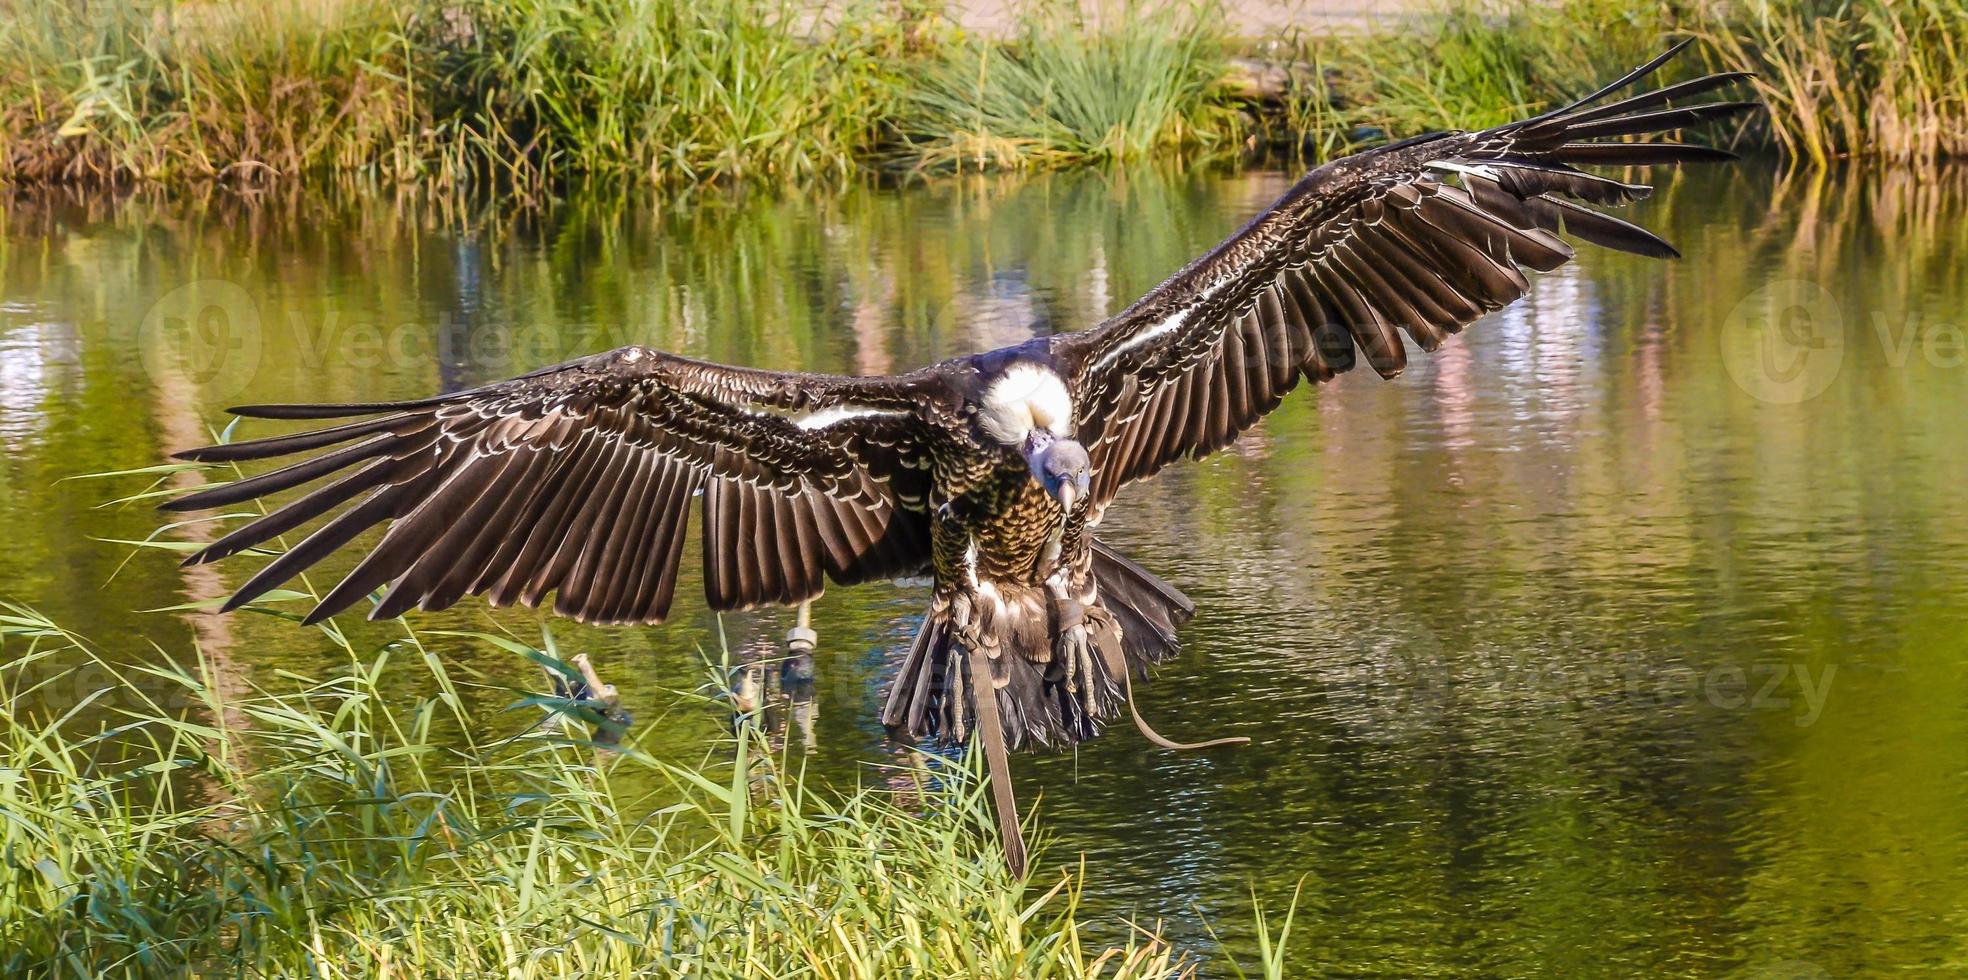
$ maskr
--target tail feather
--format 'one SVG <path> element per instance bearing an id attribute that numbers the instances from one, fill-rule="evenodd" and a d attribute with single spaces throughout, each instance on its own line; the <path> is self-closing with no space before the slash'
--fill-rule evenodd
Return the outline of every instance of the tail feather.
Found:
<path id="1" fill-rule="evenodd" d="M 1145 677 L 1147 667 L 1173 657 L 1180 649 L 1175 629 L 1190 620 L 1195 612 L 1194 602 L 1174 587 L 1095 538 L 1093 545 L 1093 571 L 1101 602 L 1121 622 L 1123 651 L 1128 656 L 1129 668 Z"/>
<path id="2" fill-rule="evenodd" d="M 936 674 L 930 665 L 932 647 L 944 644 L 948 629 L 927 616 L 897 674 L 897 679 L 884 708 L 883 723 L 887 728 L 915 733 L 924 731 L 930 708 Z"/>
<path id="3" fill-rule="evenodd" d="M 882 719 L 885 726 L 906 739 L 960 743 L 966 739 L 978 715 L 973 681 L 967 670 L 968 652 L 946 620 L 932 612 L 924 621 L 887 697 Z M 997 710 L 1009 747 L 1070 745 L 1095 736 L 1099 730 L 1048 664 L 1033 663 L 1020 653 L 1007 650 L 989 660 Z M 1120 703 L 1119 678 L 1108 677 L 1096 660 L 1096 690 L 1111 690 L 1113 703 Z"/>
<path id="4" fill-rule="evenodd" d="M 1069 746 L 1098 735 L 1102 721 L 1119 716 L 1127 706 L 1125 679 L 1101 656 L 1092 657 L 1083 674 L 1069 675 L 1066 665 L 1045 650 L 1023 649 L 1036 642 L 1050 643 L 1050 630 L 1040 637 L 1021 636 L 1009 621 L 1017 616 L 980 617 L 1000 632 L 990 663 L 996 706 L 1008 746 Z M 977 716 L 974 685 L 968 673 L 967 651 L 953 627 L 948 609 L 936 608 L 926 617 L 898 670 L 883 712 L 883 724 L 905 738 L 959 742 L 965 739 Z M 1149 666 L 1171 659 L 1180 650 L 1176 629 L 1194 615 L 1194 604 L 1177 589 L 1096 540 L 1093 544 L 1092 570 L 1099 596 L 1099 603 L 1120 625 L 1122 657 L 1114 666 L 1146 678 Z M 1068 685 L 1090 686 L 1092 712 Z"/>

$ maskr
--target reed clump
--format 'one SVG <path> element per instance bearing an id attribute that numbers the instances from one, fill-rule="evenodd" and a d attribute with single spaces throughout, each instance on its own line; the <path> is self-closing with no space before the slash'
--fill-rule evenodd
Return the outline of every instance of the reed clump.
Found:
<path id="1" fill-rule="evenodd" d="M 405 179 L 418 176 L 441 152 L 417 114 L 399 31 L 403 11 L 383 0 L 317 0 L 296 4 L 205 4 L 67 3 L 60 0 L 0 0 L 0 178 L 17 183 L 88 182 L 224 177 L 242 179 L 328 171 L 380 173 Z"/>
<path id="2" fill-rule="evenodd" d="M 1346 123 L 1381 133 L 1404 135 L 1449 129 L 1474 129 L 1503 124 L 1591 91 L 1626 69 L 1656 56 L 1675 29 L 1674 19 L 1661 8 L 1602 0 L 1438 0 L 1398 28 L 1312 40 L 1331 69 L 1328 94 L 1347 108 Z"/>
<path id="3" fill-rule="evenodd" d="M 867 150 L 888 110 L 903 37 L 898 19 L 844 16 L 842 26 L 801 30 L 804 7 L 782 0 L 322 0 L 298 5 L 239 2 L 149 6 L 130 3 L 74 4 L 59 0 L 6 0 L 0 51 L 0 178 L 16 182 L 165 180 L 342 174 L 442 187 L 486 179 L 532 188 L 578 176 L 681 182 L 747 177 L 801 179 L 845 172 Z"/>
<path id="4" fill-rule="evenodd" d="M 1691 0 L 1644 4 L 1594 0 L 1439 0 L 1398 29 L 1307 40 L 1302 55 L 1332 67 L 1302 98 L 1336 99 L 1343 111 L 1316 121 L 1359 137 L 1494 125 L 1592 90 L 1623 67 L 1641 63 L 1675 39 L 1694 38 L 1698 54 L 1671 68 L 1666 82 L 1707 69 L 1754 72 L 1750 87 L 1767 110 L 1740 125 L 1707 135 L 1745 149 L 1772 149 L 1815 166 L 1850 157 L 1924 166 L 1968 152 L 1968 1 L 1951 0 Z"/>
<path id="5" fill-rule="evenodd" d="M 796 180 L 841 176 L 869 164 L 936 169 L 981 156 L 995 166 L 1022 167 L 1137 158 L 1155 150 L 1222 143 L 1235 121 L 1208 92 L 1220 69 L 1220 27 L 1188 5 L 1127 7 L 1101 24 L 1034 6 L 1011 41 L 966 37 L 933 6 L 855 2 L 831 15 L 794 0 L 320 0 L 295 6 L 228 0 L 153 8 L 133 3 L 74 4 L 61 0 L 0 0 L 0 180 L 21 183 L 270 178 L 333 174 L 444 188 L 485 181 L 535 190 L 579 177 L 671 184 L 749 178 Z"/>
<path id="6" fill-rule="evenodd" d="M 299 3 L 0 0 L 0 181 L 16 184 L 288 179 L 332 175 L 443 189 L 485 182 L 536 193 L 586 177 L 663 185 L 742 179 L 803 181 L 877 170 L 1020 169 L 1231 152 L 1266 143 L 1293 145 L 1321 158 L 1391 135 L 1493 124 L 1577 95 L 1677 38 L 1699 38 L 1703 54 L 1680 67 L 1751 70 L 1768 113 L 1720 137 L 1818 164 L 1844 157 L 1924 165 L 1968 152 L 1968 0 L 1446 0 L 1365 31 L 1290 39 L 1231 37 L 1223 0 L 1032 0 L 1001 34 L 966 34 L 937 0 L 850 0 L 846 8 L 788 0 L 312 0 Z M 1280 54 L 1294 65 L 1289 91 L 1255 96 L 1236 83 L 1235 56 Z"/>
<path id="7" fill-rule="evenodd" d="M 629 747 L 609 755 L 554 726 L 530 727 L 543 712 L 579 712 L 581 703 L 522 697 L 513 716 L 473 717 L 470 690 L 415 630 L 374 654 L 346 647 L 343 668 L 321 677 L 274 671 L 255 689 L 199 660 L 116 665 L 29 608 L 4 605 L 0 620 L 0 973 L 22 977 L 237 975 L 280 976 L 1002 976 L 1163 977 L 1188 975 L 1192 967 L 1149 931 L 1111 947 L 1092 942 L 1076 916 L 1077 878 L 1030 884 L 1010 877 L 995 846 L 987 804 L 960 771 L 908 776 L 915 790 L 816 791 L 757 735 L 740 734 L 711 768 L 671 766 Z M 550 663 L 551 654 L 501 637 L 450 636 L 444 642 L 486 642 Z"/>
<path id="8" fill-rule="evenodd" d="M 573 174 L 666 183 L 757 177 L 798 180 L 847 174 L 876 141 L 897 95 L 898 69 L 907 57 L 908 23 L 865 4 L 851 4 L 836 23 L 813 22 L 808 6 L 784 0 L 466 0 L 437 8 L 414 6 L 400 15 L 405 46 L 416 53 L 412 75 L 424 81 L 413 108 L 451 152 L 451 173 L 499 175 L 521 184 L 547 183 Z"/>
<path id="9" fill-rule="evenodd" d="M 1724 63 L 1757 73 L 1755 92 L 1769 107 L 1765 135 L 1790 157 L 1821 165 L 1838 158 L 1867 157 L 1905 164 L 1930 165 L 1943 158 L 1968 156 L 1968 3 L 1963 0 L 1847 0 L 1741 0 L 1702 7 L 1703 17 L 1688 28 Z"/>
<path id="10" fill-rule="evenodd" d="M 1233 145 L 1244 125 L 1240 115 L 1214 91 L 1224 74 L 1228 43 L 1212 15 L 1221 12 L 1213 5 L 1166 5 L 1106 9 L 1107 16 L 1090 16 L 1075 7 L 1041 7 L 1027 13 L 1010 39 L 962 38 L 946 45 L 911 73 L 890 124 L 896 139 L 889 151 L 910 166 L 928 169 L 980 170 L 1137 161 L 1163 151 L 1205 151 Z"/>

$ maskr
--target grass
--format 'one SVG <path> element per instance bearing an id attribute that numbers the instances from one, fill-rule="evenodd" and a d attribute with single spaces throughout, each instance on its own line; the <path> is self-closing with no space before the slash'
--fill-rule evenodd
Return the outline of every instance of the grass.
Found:
<path id="1" fill-rule="evenodd" d="M 799 180 L 845 176 L 868 162 L 937 169 L 989 149 L 992 164 L 1022 166 L 1131 159 L 1156 149 L 1221 142 L 1233 117 L 1209 98 L 1220 36 L 1196 6 L 1128 7 L 1106 28 L 1035 7 L 1012 45 L 964 37 L 934 8 L 854 2 L 829 19 L 792 0 L 323 0 L 297 7 L 238 2 L 159 7 L 60 0 L 0 0 L 0 172 L 0 180 L 23 183 L 275 178 L 332 174 L 443 188 L 485 181 L 536 191 L 579 177 L 673 184 L 752 178 Z"/>
<path id="2" fill-rule="evenodd" d="M 75 4 L 51 0 L 0 1 L 0 87 L 7 107 L 0 111 L 0 176 L 15 182 L 95 182 L 212 177 L 256 179 L 272 174 L 379 172 L 406 178 L 418 175 L 420 158 L 440 158 L 445 149 L 418 128 L 409 79 L 397 69 L 398 10 L 370 0 L 282 5 L 228 4 L 197 5 Z"/>
<path id="3" fill-rule="evenodd" d="M 718 755 L 727 761 L 703 770 L 668 765 L 630 747 L 611 755 L 532 720 L 582 706 L 550 698 L 521 697 L 514 716 L 471 718 L 461 686 L 427 637 L 404 625 L 402 639 L 366 656 L 352 649 L 335 677 L 276 673 L 263 688 L 243 692 L 200 659 L 111 665 L 79 638 L 23 606 L 0 606 L 0 714 L 0 971 L 9 976 L 307 975 L 328 977 L 449 975 L 946 976 L 1169 977 L 1195 968 L 1149 931 L 1111 948 L 1089 940 L 1077 909 L 1078 877 L 1031 883 L 1011 878 L 996 850 L 986 800 L 962 772 L 911 774 L 909 794 L 867 788 L 840 795 L 810 787 L 756 735 L 740 735 Z M 448 635 L 441 642 L 487 642 L 546 663 L 552 654 L 503 637 Z M 516 734 L 480 742 L 488 727 Z"/>
<path id="4" fill-rule="evenodd" d="M 893 151 L 914 166 L 931 169 L 1004 169 L 1077 163 L 1137 161 L 1161 151 L 1219 148 L 1233 141 L 1240 123 L 1235 112 L 1216 98 L 1212 87 L 1223 77 L 1226 40 L 1212 23 L 1213 7 L 1164 4 L 1133 10 L 1111 9 L 1105 18 L 1087 18 L 1076 8 L 1037 8 L 1022 21 L 1015 36 L 1006 40 L 967 38 L 946 47 L 912 74 L 891 124 L 899 140 Z"/>
<path id="5" fill-rule="evenodd" d="M 1814 163 L 1859 156 L 1921 165 L 1968 150 L 1968 0 L 1454 0 L 1378 31 L 1289 42 L 1299 82 L 1282 98 L 1253 96 L 1237 85 L 1228 57 L 1262 39 L 1231 39 L 1219 0 L 1030 1 L 1005 37 L 966 36 L 935 0 L 855 0 L 831 12 L 792 0 L 318 0 L 301 3 L 0 0 L 0 181 L 21 184 L 350 177 L 444 189 L 488 182 L 541 194 L 578 177 L 672 185 L 728 180 L 809 181 L 879 170 L 1020 169 L 1219 153 L 1271 141 L 1327 156 L 1388 135 L 1493 124 L 1579 92 L 1679 37 L 1699 37 L 1711 67 L 1755 70 L 1767 118 L 1727 137 Z"/>
<path id="6" fill-rule="evenodd" d="M 850 6 L 840 26 L 808 38 L 796 26 L 804 8 L 788 0 L 475 0 L 432 14 L 422 9 L 402 16 L 424 86 L 416 110 L 460 149 L 460 172 L 504 172 L 522 182 L 550 180 L 568 173 L 664 182 L 754 177 L 796 179 L 845 175 L 870 143 L 894 96 L 893 68 L 906 43 L 901 22 L 872 15 L 872 7 Z"/>
<path id="7" fill-rule="evenodd" d="M 1594 89 L 1623 66 L 1641 63 L 1678 37 L 1696 39 L 1696 54 L 1671 70 L 1685 76 L 1699 70 L 1743 70 L 1757 74 L 1750 86 L 1768 110 L 1739 129 L 1708 134 L 1744 149 L 1773 149 L 1794 160 L 1820 166 L 1851 157 L 1922 166 L 1968 153 L 1968 3 L 1963 0 L 1700 0 L 1638 4 L 1599 0 L 1442 0 L 1411 29 L 1329 39 L 1305 45 L 1317 57 L 1338 67 L 1331 85 L 1345 109 L 1326 123 L 1375 136 L 1493 125 Z"/>
<path id="8" fill-rule="evenodd" d="M 1768 135 L 1787 155 L 1819 165 L 1844 157 L 1872 157 L 1903 164 L 1931 165 L 1942 158 L 1968 156 L 1968 3 L 1961 0 L 1859 0 L 1833 3 L 1822 0 L 1743 0 L 1727 19 L 1707 19 L 1690 30 L 1715 50 L 1721 61 L 1757 72 L 1756 93 L 1770 106 Z"/>
<path id="9" fill-rule="evenodd" d="M 55 0 L 0 0 L 0 90 L 7 98 L 0 176 L 16 182 L 165 180 L 342 174 L 442 187 L 491 178 L 527 189 L 578 175 L 683 182 L 745 177 L 810 178 L 848 170 L 886 110 L 891 69 L 902 41 L 897 20 L 872 19 L 872 28 L 845 27 L 804 38 L 792 25 L 803 8 L 773 0 L 459 0 L 322 0 L 300 5 L 227 2 L 159 6 Z"/>
<path id="10" fill-rule="evenodd" d="M 358 647 L 333 620 L 310 627 L 338 651 L 316 677 L 278 668 L 243 674 L 231 663 L 155 649 L 140 663 L 112 663 L 82 638 L 28 607 L 0 600 L 0 975 L 27 977 L 242 975 L 341 977 L 443 976 L 968 977 L 1173 978 L 1194 976 L 1200 964 L 1147 927 L 1090 920 L 1079 906 L 1085 868 L 1013 876 L 1005 864 L 979 762 L 891 767 L 882 786 L 842 790 L 808 784 L 798 764 L 754 725 L 740 724 L 691 767 L 640 750 L 635 735 L 604 747 L 587 738 L 600 704 L 509 689 L 446 658 L 446 647 L 487 645 L 574 682 L 580 673 L 560 658 L 550 633 L 537 646 L 503 634 L 420 631 L 406 618 L 390 621 L 397 638 L 373 649 Z M 109 505 L 149 502 L 183 492 L 172 478 L 192 468 L 223 481 L 238 470 L 166 464 L 96 477 L 148 476 L 152 484 Z M 240 611 L 285 620 L 320 598 L 305 575 Z M 1259 907 L 1257 969 L 1278 976 L 1290 913 L 1274 940 Z M 730 710 L 728 651 L 700 692 L 677 695 Z M 169 524 L 130 546 L 178 556 L 198 546 Z M 156 610 L 162 614 L 211 610 L 219 599 Z M 472 707 L 504 700 L 503 712 Z"/>
<path id="11" fill-rule="evenodd" d="M 1444 0 L 1409 28 L 1327 39 L 1325 59 L 1338 67 L 1333 86 L 1343 103 L 1352 107 L 1350 125 L 1390 134 L 1409 134 L 1447 129 L 1475 129 L 1509 122 L 1596 88 L 1622 71 L 1656 56 L 1676 27 L 1660 7 L 1605 0 L 1562 0 L 1558 2 Z"/>

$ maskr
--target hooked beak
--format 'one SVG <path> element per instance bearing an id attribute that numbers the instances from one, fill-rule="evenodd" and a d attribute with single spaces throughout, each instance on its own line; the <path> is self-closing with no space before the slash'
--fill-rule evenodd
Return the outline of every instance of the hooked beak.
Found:
<path id="1" fill-rule="evenodd" d="M 1062 482 L 1054 494 L 1063 512 L 1069 514 L 1073 511 L 1075 503 L 1081 494 L 1081 490 L 1076 481 Z"/>

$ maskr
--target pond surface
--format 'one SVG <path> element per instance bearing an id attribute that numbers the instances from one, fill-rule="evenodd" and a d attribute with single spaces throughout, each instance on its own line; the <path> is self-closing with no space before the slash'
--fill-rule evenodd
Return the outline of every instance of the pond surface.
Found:
<path id="1" fill-rule="evenodd" d="M 1302 888 L 1293 944 L 1300 973 L 1829 976 L 1968 968 L 1968 350 L 1968 182 L 1961 174 L 1783 177 L 1757 166 L 1665 179 L 1636 220 L 1667 233 L 1690 258 L 1669 264 L 1591 251 L 1390 384 L 1363 373 L 1294 397 L 1232 450 L 1132 489 L 1112 513 L 1108 538 L 1198 600 L 1184 655 L 1142 691 L 1143 711 L 1172 738 L 1251 735 L 1253 747 L 1172 756 L 1121 725 L 1077 753 L 1016 760 L 1058 864 L 1086 859 L 1090 908 L 1110 922 L 1159 920 L 1183 944 L 1248 943 L 1251 893 L 1276 909 Z M 206 436 L 230 403 L 417 397 L 634 341 L 738 364 L 874 373 L 1096 323 L 1237 226 L 1286 186 L 1285 175 L 1259 172 L 978 180 L 789 197 L 703 195 L 678 203 L 579 198 L 537 216 L 395 198 L 30 199 L 9 206 L 0 246 L 0 595 L 27 601 L 126 659 L 203 645 L 232 685 L 337 664 L 340 654 L 321 637 L 273 619 L 139 612 L 225 593 L 252 562 L 181 574 L 165 556 L 94 539 L 142 539 L 159 523 L 147 506 L 97 507 L 147 481 L 57 482 L 80 473 L 145 465 Z M 887 671 L 922 612 L 921 590 L 885 585 L 832 591 L 814 609 L 822 644 L 810 766 L 830 779 L 875 781 L 898 755 L 876 720 Z M 689 757 L 723 729 L 719 710 L 664 693 L 698 686 L 717 623 L 688 597 L 669 626 L 605 631 L 555 624 L 562 650 L 592 650 L 660 750 Z M 535 679 L 511 654 L 461 645 L 444 656 L 483 673 L 491 706 Z M 733 647 L 770 650 L 790 620 L 779 612 L 725 618 Z M 482 629 L 493 617 L 471 600 L 425 624 Z M 520 635 L 537 635 L 540 616 L 498 613 Z"/>

